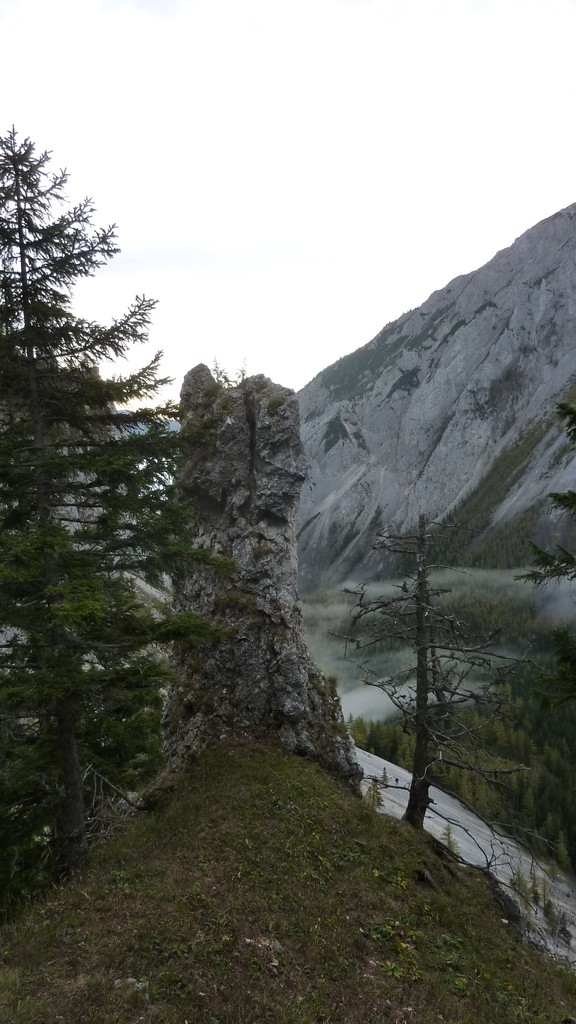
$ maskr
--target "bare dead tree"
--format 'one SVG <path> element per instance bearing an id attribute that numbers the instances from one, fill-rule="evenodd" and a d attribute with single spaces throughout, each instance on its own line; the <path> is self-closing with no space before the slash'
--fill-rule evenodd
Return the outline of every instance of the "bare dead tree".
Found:
<path id="1" fill-rule="evenodd" d="M 415 567 L 406 574 L 391 596 L 371 597 L 366 585 L 359 588 L 357 605 L 353 615 L 354 635 L 345 638 L 360 656 L 366 682 L 384 690 L 402 717 L 405 728 L 414 734 L 411 787 L 404 819 L 417 828 L 422 828 L 426 811 L 431 803 L 429 791 L 433 783 L 432 770 L 440 765 L 478 773 L 495 785 L 502 785 L 505 775 L 525 769 L 523 765 L 505 766 L 482 748 L 481 733 L 496 721 L 510 716 L 511 711 L 506 682 L 521 659 L 507 655 L 496 647 L 501 640 L 500 630 L 482 635 L 473 631 L 453 612 L 443 612 L 441 597 L 451 589 L 435 585 L 428 559 L 429 539 L 426 516 L 421 515 L 414 533 L 402 536 L 384 532 L 377 545 L 391 552 L 411 556 Z M 378 677 L 361 653 L 374 646 L 396 640 L 412 648 L 415 660 L 409 667 L 390 676 Z M 460 712 L 481 705 L 484 713 L 480 724 L 470 724 L 470 717 Z"/>

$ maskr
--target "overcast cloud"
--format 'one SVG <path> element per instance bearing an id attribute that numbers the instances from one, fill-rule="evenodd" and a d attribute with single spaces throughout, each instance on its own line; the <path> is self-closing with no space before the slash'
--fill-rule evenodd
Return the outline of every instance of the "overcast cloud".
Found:
<path id="1" fill-rule="evenodd" d="M 383 326 L 459 274 L 476 268 L 539 220 L 576 200 L 574 130 L 576 6 L 572 0 L 49 0 L 0 0 L 0 31 L 3 43 L 0 131 L 12 127 L 53 152 L 56 165 L 69 168 L 71 198 L 94 197 L 100 223 L 117 222 L 122 255 L 76 292 L 79 313 L 104 320 L 121 314 L 136 293 L 158 298 L 149 351 L 165 351 L 165 371 L 178 378 L 195 363 L 217 361 L 233 370 L 246 360 L 249 372 L 262 372 L 289 386 L 300 387 L 326 365 L 368 341 Z"/>

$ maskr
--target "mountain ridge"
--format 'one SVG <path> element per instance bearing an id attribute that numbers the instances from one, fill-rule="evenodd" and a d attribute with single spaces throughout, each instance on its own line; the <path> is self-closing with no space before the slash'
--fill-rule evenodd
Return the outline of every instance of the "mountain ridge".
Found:
<path id="1" fill-rule="evenodd" d="M 298 522 L 302 592 L 382 568 L 382 559 L 372 551 L 375 538 L 384 524 L 400 531 L 413 525 L 420 511 L 442 521 L 454 513 L 482 483 L 499 458 L 516 451 L 531 437 L 523 464 L 495 501 L 487 526 L 502 524 L 543 503 L 547 492 L 562 489 L 573 479 L 576 461 L 567 450 L 555 412 L 556 402 L 568 398 L 576 377 L 576 203 L 535 225 L 477 270 L 460 276 L 431 294 L 423 304 L 387 325 L 367 344 L 323 370 L 299 394 L 303 438 L 310 469 L 302 494 Z M 543 531 L 546 517 L 540 508 L 536 533 Z"/>

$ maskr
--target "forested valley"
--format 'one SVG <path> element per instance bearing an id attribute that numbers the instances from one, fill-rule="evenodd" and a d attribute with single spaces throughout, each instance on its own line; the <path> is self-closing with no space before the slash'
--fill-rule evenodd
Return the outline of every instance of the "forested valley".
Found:
<path id="1" fill-rule="evenodd" d="M 555 708 L 547 698 L 547 687 L 544 676 L 554 670 L 555 660 L 551 637 L 553 630 L 563 624 L 547 615 L 545 597 L 523 582 L 512 583 L 501 574 L 471 573 L 469 577 L 457 574 L 452 592 L 443 599 L 446 614 L 456 613 L 473 627 L 500 631 L 502 645 L 512 653 L 525 658 L 510 677 L 507 687 L 510 703 L 506 714 L 496 718 L 480 706 L 464 711 L 464 724 L 481 738 L 481 751 L 487 762 L 495 758 L 503 767 L 517 765 L 527 769 L 510 773 L 496 783 L 480 771 L 463 772 L 437 762 L 430 771 L 436 785 L 460 797 L 487 821 L 496 822 L 530 847 L 537 856 L 553 860 L 565 869 L 576 869 L 576 710 L 569 702 Z M 400 716 L 392 714 L 387 720 L 372 720 L 361 715 L 348 715 L 349 725 L 357 745 L 401 766 L 411 768 L 414 740 Z M 388 658 L 400 656 L 399 644 L 381 644 L 374 653 L 379 672 L 383 671 Z M 551 591 L 548 599 L 568 612 L 571 605 L 565 593 Z"/>

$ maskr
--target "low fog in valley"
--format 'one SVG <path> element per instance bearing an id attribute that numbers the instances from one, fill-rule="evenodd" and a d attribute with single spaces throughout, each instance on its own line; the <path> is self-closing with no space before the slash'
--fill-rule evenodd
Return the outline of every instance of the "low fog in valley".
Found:
<path id="1" fill-rule="evenodd" d="M 488 633 L 497 627 L 502 629 L 502 644 L 499 649 L 522 655 L 532 645 L 537 646 L 540 632 L 549 637 L 551 625 L 574 618 L 575 604 L 574 588 L 566 581 L 540 588 L 514 578 L 524 571 L 472 570 L 444 571 L 433 576 L 434 584 L 451 590 L 441 598 L 447 609 L 456 611 L 463 622 L 469 622 L 469 613 L 473 608 L 475 621 L 469 625 Z M 315 661 L 325 673 L 336 677 L 345 717 L 361 716 L 369 720 L 384 720 L 394 716 L 394 708 L 388 696 L 376 686 L 366 684 L 367 677 L 393 676 L 414 662 L 414 654 L 408 646 L 386 651 L 374 648 L 357 649 L 355 644 L 344 639 L 354 633 L 352 620 L 359 592 L 355 584 L 344 583 L 341 588 L 312 594 L 302 601 L 309 648 Z M 366 591 L 370 599 L 391 596 L 403 580 L 390 579 L 367 584 Z"/>

